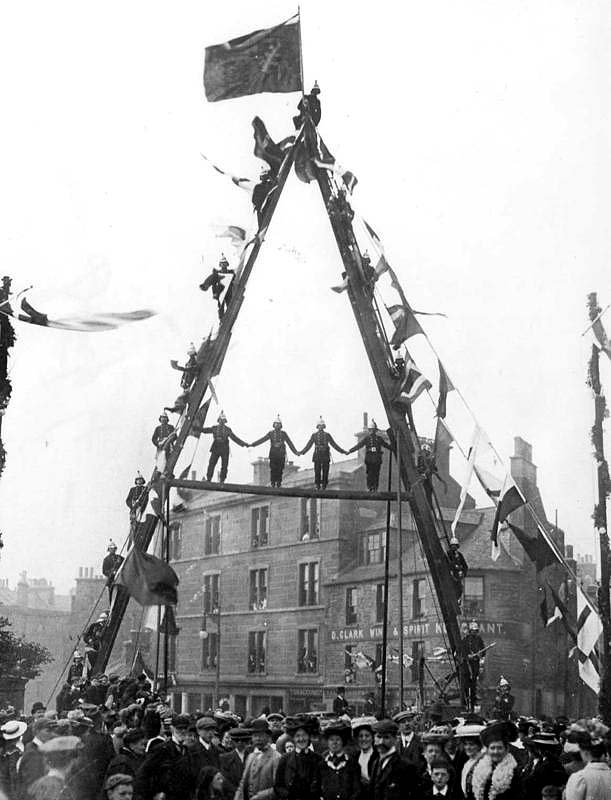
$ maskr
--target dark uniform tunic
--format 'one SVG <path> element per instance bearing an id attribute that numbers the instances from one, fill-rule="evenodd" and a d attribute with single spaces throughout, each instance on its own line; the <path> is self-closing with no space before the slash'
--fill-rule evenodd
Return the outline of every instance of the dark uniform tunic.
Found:
<path id="1" fill-rule="evenodd" d="M 268 440 L 270 441 L 269 461 L 270 463 L 270 478 L 271 486 L 281 486 L 286 457 L 286 447 L 287 443 L 293 454 L 298 455 L 298 451 L 295 448 L 288 434 L 283 430 L 274 428 L 262 437 L 251 444 L 253 448 Z"/>
<path id="2" fill-rule="evenodd" d="M 382 449 L 384 448 L 390 451 L 391 447 L 384 439 L 375 433 L 369 434 L 348 450 L 348 454 L 352 453 L 365 446 L 365 459 L 367 486 L 369 491 L 377 491 L 379 484 L 379 476 L 382 463 Z"/>
<path id="3" fill-rule="evenodd" d="M 156 427 L 153 434 L 152 439 L 153 444 L 158 448 L 163 447 L 167 444 L 168 437 L 174 432 L 175 428 L 168 423 L 162 423 Z"/>
<path id="4" fill-rule="evenodd" d="M 110 553 L 103 559 L 102 570 L 103 574 L 107 579 L 106 585 L 109 589 L 109 594 L 110 594 L 112 585 L 116 574 L 120 566 L 124 560 L 122 556 L 116 553 Z"/>
<path id="5" fill-rule="evenodd" d="M 148 491 L 144 485 L 136 485 L 130 488 L 128 495 L 126 499 L 126 504 L 130 510 L 130 519 L 134 519 L 136 516 L 138 511 L 143 511 L 146 506 L 148 497 Z"/>
<path id="6" fill-rule="evenodd" d="M 477 681 L 479 676 L 480 666 L 480 659 L 483 655 L 484 643 L 479 633 L 469 632 L 462 640 L 463 650 L 465 682 L 466 690 L 466 704 L 471 711 L 478 700 L 477 695 Z"/>
<path id="7" fill-rule="evenodd" d="M 301 454 L 305 454 L 314 445 L 313 457 L 316 489 L 325 489 L 327 485 L 330 461 L 330 446 L 342 454 L 347 454 L 334 440 L 330 434 L 323 430 L 318 429 L 310 438 L 305 447 L 301 450 Z"/>
<path id="8" fill-rule="evenodd" d="M 494 719 L 505 720 L 509 720 L 515 703 L 515 697 L 508 692 L 504 693 L 498 692 L 500 693 L 496 695 L 493 709 Z"/>
<path id="9" fill-rule="evenodd" d="M 223 423 L 218 424 L 210 427 L 203 427 L 202 433 L 212 434 L 213 439 L 210 450 L 210 456 L 207 469 L 207 480 L 212 481 L 214 470 L 219 459 L 221 460 L 220 482 L 223 483 L 227 477 L 227 473 L 229 456 L 229 441 L 230 439 L 244 448 L 248 444 L 234 434 L 230 427 Z"/>
<path id="10" fill-rule="evenodd" d="M 468 566 L 464 557 L 458 548 L 455 546 L 450 548 L 447 554 L 451 576 L 454 583 L 458 602 L 462 598 L 463 587 L 463 581 L 467 574 L 468 570 Z"/>

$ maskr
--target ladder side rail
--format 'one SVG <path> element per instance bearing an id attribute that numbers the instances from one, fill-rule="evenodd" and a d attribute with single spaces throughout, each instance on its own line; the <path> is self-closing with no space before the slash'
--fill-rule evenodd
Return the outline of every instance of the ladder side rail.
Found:
<path id="1" fill-rule="evenodd" d="M 360 254 L 350 219 L 339 217 L 330 212 L 329 201 L 333 199 L 332 183 L 325 170 L 317 169 L 317 179 L 348 278 L 348 294 L 355 317 L 389 421 L 399 440 L 399 447 L 409 456 L 401 460 L 401 476 L 404 486 L 410 493 L 410 506 L 430 571 L 455 662 L 459 661 L 461 653 L 461 636 L 458 621 L 459 610 L 446 556 L 436 531 L 434 519 L 426 497 L 425 490 L 416 467 L 416 456 L 412 433 L 403 413 L 394 406 L 392 400 L 397 388 L 396 380 L 392 377 L 389 367 L 392 361 L 384 343 L 384 337 L 372 308 L 370 289 L 365 285 L 359 263 Z"/>

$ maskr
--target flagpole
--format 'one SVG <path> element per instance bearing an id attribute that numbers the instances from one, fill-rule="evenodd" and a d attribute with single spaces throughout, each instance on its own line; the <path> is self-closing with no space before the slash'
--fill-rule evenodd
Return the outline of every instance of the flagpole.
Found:
<path id="1" fill-rule="evenodd" d="M 383 611 L 382 665 L 381 682 L 381 704 L 380 713 L 382 718 L 386 718 L 386 702 L 387 668 L 388 630 L 388 606 L 389 584 L 390 546 L 390 530 L 391 508 L 391 501 L 387 500 L 386 519 L 385 558 L 384 578 Z M 392 485 L 392 455 L 389 459 L 387 489 L 390 494 Z"/>
<path id="2" fill-rule="evenodd" d="M 170 515 L 169 490 L 164 480 L 161 489 L 162 495 L 162 512 L 164 515 L 164 530 L 162 530 L 162 537 L 165 536 L 165 540 L 161 538 L 164 545 L 163 553 L 166 564 L 169 564 L 170 554 Z M 165 627 L 164 634 L 164 695 L 168 693 L 168 672 L 169 650 L 169 632 L 168 605 L 164 605 L 164 623 Z"/>
<path id="3" fill-rule="evenodd" d="M 598 491 L 598 501 L 594 511 L 594 524 L 599 534 L 600 556 L 600 585 L 598 593 L 598 608 L 602 623 L 603 632 L 601 646 L 601 660 L 600 689 L 598 701 L 600 715 L 606 725 L 611 724 L 611 670 L 609 640 L 611 636 L 611 609 L 609 583 L 609 538 L 607 528 L 607 497 L 609 485 L 609 470 L 604 451 L 603 421 L 607 410 L 605 397 L 600 382 L 599 371 L 600 349 L 593 343 L 589 372 L 589 380 L 594 398 L 594 424 L 592 428 L 592 439 L 597 467 Z"/>
<path id="4" fill-rule="evenodd" d="M 300 67 L 301 84 L 302 96 L 303 100 L 305 96 L 304 87 L 304 79 L 303 56 L 303 51 L 301 29 L 301 20 L 300 5 L 298 5 L 298 11 L 297 11 L 299 27 L 299 45 Z"/>
<path id="5" fill-rule="evenodd" d="M 397 485 L 398 529 L 398 615 L 399 637 L 399 675 L 400 679 L 399 684 L 400 710 L 403 710 L 404 694 L 404 660 L 403 617 L 403 553 L 401 484 L 399 480 Z M 399 437 L 396 435 L 396 447 L 397 469 L 398 475 L 401 476 L 401 458 L 399 441 Z"/>

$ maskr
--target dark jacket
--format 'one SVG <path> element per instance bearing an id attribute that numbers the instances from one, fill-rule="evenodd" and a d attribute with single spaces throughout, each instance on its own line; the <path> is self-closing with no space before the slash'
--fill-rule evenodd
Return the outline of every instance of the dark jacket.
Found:
<path id="1" fill-rule="evenodd" d="M 426 765 L 423 755 L 423 749 L 420 737 L 414 733 L 407 747 L 404 747 L 401 735 L 397 737 L 398 744 L 397 751 L 403 761 L 414 766 L 419 770 L 425 769 Z"/>
<path id="2" fill-rule="evenodd" d="M 321 769 L 322 757 L 317 753 L 309 750 L 303 753 L 291 752 L 282 756 L 276 773 L 274 785 L 276 796 L 282 800 L 318 800 L 321 792 Z"/>
<path id="3" fill-rule="evenodd" d="M 269 457 L 271 458 L 279 454 L 286 455 L 286 445 L 288 445 L 292 452 L 298 456 L 298 452 L 295 448 L 289 436 L 285 431 L 273 429 L 262 437 L 251 443 L 251 447 L 255 447 L 269 440 L 270 446 Z"/>
<path id="4" fill-rule="evenodd" d="M 126 499 L 126 504 L 130 510 L 135 510 L 139 509 L 143 510 L 146 506 L 148 498 L 148 491 L 144 485 L 136 485 L 131 487 Z"/>
<path id="5" fill-rule="evenodd" d="M 82 738 L 82 747 L 79 757 L 75 763 L 74 776 L 74 784 L 79 800 L 97 800 L 100 788 L 103 783 L 108 766 L 115 753 L 111 737 L 107 734 L 91 731 Z"/>
<path id="6" fill-rule="evenodd" d="M 333 705 L 333 713 L 339 717 L 347 713 L 349 708 L 349 702 L 343 697 L 338 695 L 334 698 Z"/>
<path id="7" fill-rule="evenodd" d="M 357 442 L 358 443 L 348 450 L 348 454 L 355 452 L 359 449 L 365 447 L 366 449 L 366 462 L 382 462 L 382 449 L 392 450 L 389 444 L 377 434 L 373 433 L 374 434 L 369 434 Z"/>
<path id="8" fill-rule="evenodd" d="M 379 759 L 379 753 L 375 747 L 373 747 L 367 766 L 368 779 L 364 781 L 361 771 L 359 760 L 361 753 L 360 748 L 350 755 L 350 759 L 354 762 L 358 775 L 361 788 L 360 796 L 361 800 L 373 800 L 373 794 L 372 778 L 375 766 Z"/>
<path id="9" fill-rule="evenodd" d="M 445 800 L 463 800 L 463 796 L 460 789 L 454 788 L 449 783 L 447 792 L 445 796 Z M 432 785 L 430 787 L 422 792 L 419 797 L 419 800 L 436 800 L 435 789 Z M 441 800 L 441 798 L 437 798 L 437 800 Z"/>
<path id="10" fill-rule="evenodd" d="M 197 781 L 200 771 L 205 767 L 212 766 L 220 770 L 220 759 L 221 753 L 218 747 L 211 744 L 208 749 L 204 748 L 199 741 L 189 747 L 189 756 L 191 760 L 191 766 L 194 780 Z"/>
<path id="11" fill-rule="evenodd" d="M 163 423 L 155 427 L 151 442 L 157 447 L 164 446 L 167 444 L 168 437 L 174 432 L 175 428 L 168 423 Z"/>
<path id="12" fill-rule="evenodd" d="M 546 755 L 538 760 L 536 765 L 532 757 L 523 768 L 521 773 L 522 789 L 525 797 L 540 797 L 543 787 L 549 785 L 560 787 L 564 786 L 568 778 L 563 768 L 558 759 L 551 755 Z"/>
<path id="13" fill-rule="evenodd" d="M 234 434 L 230 427 L 224 424 L 219 424 L 209 427 L 204 427 L 201 433 L 208 434 L 212 434 L 212 443 L 210 448 L 211 452 L 216 450 L 221 451 L 229 449 L 229 441 L 230 439 L 239 445 L 244 447 L 248 444 Z"/>
<path id="14" fill-rule="evenodd" d="M 227 753 L 220 753 L 220 770 L 225 780 L 225 784 L 227 788 L 227 792 L 233 797 L 238 786 L 243 773 L 248 751 L 245 752 L 245 756 L 243 762 L 235 749 Z"/>
<path id="15" fill-rule="evenodd" d="M 314 445 L 313 457 L 312 460 L 330 461 L 330 446 L 340 453 L 345 454 L 345 451 L 338 445 L 330 434 L 322 430 L 319 430 L 311 435 L 307 443 L 301 451 L 301 454 L 305 454 Z"/>
<path id="16" fill-rule="evenodd" d="M 112 758 L 107 769 L 105 778 L 115 774 L 126 774 L 134 777 L 138 769 L 144 761 L 144 755 L 138 755 L 126 746 L 121 746 L 117 755 Z"/>
<path id="17" fill-rule="evenodd" d="M 333 765 L 330 754 L 326 753 L 322 758 L 320 769 L 320 797 L 324 800 L 358 800 L 361 788 L 358 770 L 354 762 L 345 753 L 341 765 Z"/>
<path id="18" fill-rule="evenodd" d="M 121 555 L 114 553 L 110 553 L 103 559 L 102 568 L 102 573 L 107 579 L 107 585 L 111 585 L 115 575 L 124 560 L 124 559 Z"/>
<path id="19" fill-rule="evenodd" d="M 39 749 L 38 745 L 31 740 L 25 747 L 18 769 L 19 782 L 21 786 L 22 795 L 26 796 L 27 790 L 30 785 L 44 775 L 46 770 L 43 756 Z"/>
<path id="20" fill-rule="evenodd" d="M 418 796 L 418 789 L 417 770 L 413 765 L 406 763 L 396 751 L 387 759 L 382 768 L 382 758 L 377 762 L 374 769 L 372 779 L 372 792 L 373 800 L 416 800 Z"/>
<path id="21" fill-rule="evenodd" d="M 186 750 L 178 747 L 174 741 L 170 740 L 159 746 L 146 756 L 136 774 L 134 785 L 135 795 L 143 800 L 152 800 L 155 794 L 163 791 L 166 795 L 166 800 L 184 800 L 191 797 L 195 789 L 195 781 L 190 757 Z"/>

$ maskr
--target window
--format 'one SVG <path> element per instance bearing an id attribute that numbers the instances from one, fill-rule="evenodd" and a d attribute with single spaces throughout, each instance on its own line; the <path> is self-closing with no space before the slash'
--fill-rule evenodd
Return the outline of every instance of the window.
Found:
<path id="1" fill-rule="evenodd" d="M 384 534 L 380 533 L 369 533 L 364 535 L 361 539 L 361 544 L 360 563 L 364 565 L 383 563 L 385 558 L 385 551 Z"/>
<path id="2" fill-rule="evenodd" d="M 298 632 L 298 662 L 297 671 L 300 673 L 316 673 L 318 670 L 318 630 L 314 629 L 300 629 Z"/>
<path id="3" fill-rule="evenodd" d="M 426 605 L 425 601 L 426 583 L 426 579 L 417 579 L 413 581 L 413 600 L 412 617 L 415 619 L 424 617 L 426 614 Z"/>
<path id="4" fill-rule="evenodd" d="M 299 565 L 299 605 L 303 606 L 318 605 L 319 583 L 319 566 L 318 562 L 310 562 L 308 563 L 303 563 Z"/>
<path id="5" fill-rule="evenodd" d="M 315 539 L 319 539 L 320 535 L 321 511 L 322 507 L 320 499 L 312 498 L 310 499 L 302 498 L 301 503 L 301 517 L 300 540 L 305 541 Z"/>
<path id="6" fill-rule="evenodd" d="M 175 522 L 170 525 L 170 539 L 169 543 L 170 547 L 170 560 L 176 560 L 181 558 L 182 554 L 182 524 Z"/>
<path id="7" fill-rule="evenodd" d="M 250 581 L 249 608 L 254 611 L 265 609 L 267 606 L 267 568 L 250 570 Z"/>
<path id="8" fill-rule="evenodd" d="M 203 612 L 206 614 L 218 614 L 219 610 L 219 574 L 214 574 L 210 575 L 205 575 L 203 581 Z"/>
<path id="9" fill-rule="evenodd" d="M 412 654 L 411 675 L 411 681 L 415 683 L 419 682 L 421 672 L 424 668 L 422 660 L 424 656 L 424 641 L 412 641 Z"/>
<path id="10" fill-rule="evenodd" d="M 251 511 L 251 547 L 257 547 L 268 545 L 269 527 L 269 506 L 254 507 Z"/>
<path id="11" fill-rule="evenodd" d="M 187 693 L 187 713 L 191 714 L 195 714 L 197 711 L 201 711 L 201 694 L 197 693 Z"/>
<path id="12" fill-rule="evenodd" d="M 353 657 L 355 654 L 355 649 L 354 645 L 349 645 L 345 647 L 344 670 L 344 679 L 345 683 L 354 683 L 356 679 L 356 672 Z"/>
<path id="13" fill-rule="evenodd" d="M 384 616 L 384 584 L 376 584 L 376 622 L 383 622 Z"/>
<path id="14" fill-rule="evenodd" d="M 215 632 L 207 632 L 207 636 L 202 639 L 201 668 L 202 671 L 215 670 L 217 665 L 218 645 L 218 634 Z"/>
<path id="15" fill-rule="evenodd" d="M 346 589 L 346 606 L 345 615 L 346 625 L 354 624 L 357 620 L 356 601 L 357 603 L 357 592 L 356 587 L 350 587 Z"/>
<path id="16" fill-rule="evenodd" d="M 247 672 L 250 674 L 264 673 L 266 668 L 266 631 L 251 631 L 248 635 L 248 653 Z"/>
<path id="17" fill-rule="evenodd" d="M 220 550 L 220 528 L 221 518 L 219 514 L 214 516 L 207 516 L 205 522 L 204 551 L 204 555 L 209 555 L 218 554 Z"/>
<path id="18" fill-rule="evenodd" d="M 484 614 L 484 581 L 483 577 L 466 577 L 464 580 L 464 593 L 462 603 L 462 614 L 470 617 Z"/>

